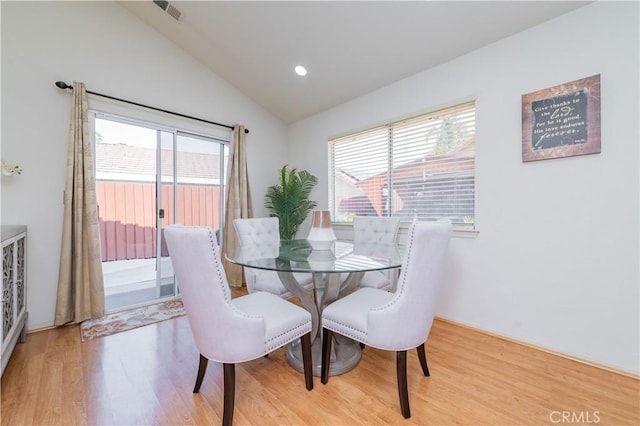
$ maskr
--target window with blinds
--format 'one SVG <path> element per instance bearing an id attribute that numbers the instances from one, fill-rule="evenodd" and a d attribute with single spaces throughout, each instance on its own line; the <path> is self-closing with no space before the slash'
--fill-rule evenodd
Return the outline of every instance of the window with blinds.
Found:
<path id="1" fill-rule="evenodd" d="M 396 216 L 408 221 L 449 219 L 456 224 L 474 226 L 475 179 L 475 102 L 470 102 L 416 117 L 383 125 L 353 134 L 330 140 L 330 206 L 334 222 L 351 222 L 354 216 Z"/>

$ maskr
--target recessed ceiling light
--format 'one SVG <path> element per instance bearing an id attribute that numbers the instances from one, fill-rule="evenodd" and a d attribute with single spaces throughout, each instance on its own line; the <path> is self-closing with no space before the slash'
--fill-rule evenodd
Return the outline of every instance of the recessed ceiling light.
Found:
<path id="1" fill-rule="evenodd" d="M 300 76 L 305 76 L 307 73 L 307 71 L 305 67 L 299 65 L 295 67 L 295 72 Z"/>

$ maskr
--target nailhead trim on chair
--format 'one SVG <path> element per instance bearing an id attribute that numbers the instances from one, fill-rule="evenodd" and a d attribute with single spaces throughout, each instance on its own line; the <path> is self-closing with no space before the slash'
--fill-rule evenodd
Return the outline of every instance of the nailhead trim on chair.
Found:
<path id="1" fill-rule="evenodd" d="M 222 269 L 222 272 L 219 266 L 220 264 L 217 258 L 220 258 L 221 255 L 218 251 L 217 238 L 216 240 L 215 235 L 210 228 L 200 227 L 207 229 L 209 237 L 210 243 L 212 249 L 213 257 L 212 261 L 216 268 L 217 273 L 221 283 L 226 282 L 226 275 Z M 228 290 L 228 286 L 223 286 L 224 295 L 226 301 L 231 301 L 231 296 Z"/>
<path id="2" fill-rule="evenodd" d="M 331 320 L 327 320 L 329 321 L 335 326 L 335 325 L 339 325 L 350 330 L 352 330 L 360 332 L 366 336 L 364 337 L 368 336 L 366 332 L 342 323 Z M 361 336 L 356 336 L 355 334 L 351 333 L 346 334 L 342 332 L 342 329 L 339 331 L 330 328 L 331 330 L 340 334 L 343 334 L 356 340 L 360 341 Z"/>
<path id="3" fill-rule="evenodd" d="M 214 254 L 213 263 L 214 264 L 221 283 L 226 282 L 226 275 L 223 269 L 220 268 L 220 264 L 215 257 L 221 257 L 217 249 L 217 243 L 213 242 L 218 240 L 214 238 L 216 236 L 212 233 L 210 228 L 200 227 L 208 230 L 209 237 L 212 250 Z M 238 310 L 232 305 L 229 306 L 239 315 L 245 318 L 261 318 L 257 316 L 248 315 Z M 225 299 L 228 303 L 231 299 L 231 296 L 228 290 L 228 285 L 226 286 L 222 286 L 224 291 Z"/>
<path id="4" fill-rule="evenodd" d="M 265 343 L 266 348 L 268 352 L 280 348 L 283 344 L 277 344 L 273 345 L 273 342 L 276 341 L 283 336 L 290 333 L 295 331 L 306 325 L 306 322 L 299 325 L 267 340 Z M 298 338 L 310 332 L 308 330 L 303 332 L 299 332 L 295 337 Z"/>

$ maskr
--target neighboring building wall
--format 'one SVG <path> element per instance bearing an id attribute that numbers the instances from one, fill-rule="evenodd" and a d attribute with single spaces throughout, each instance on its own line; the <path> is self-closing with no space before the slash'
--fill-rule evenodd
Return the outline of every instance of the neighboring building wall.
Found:
<path id="1" fill-rule="evenodd" d="M 290 162 L 318 176 L 319 183 L 310 196 L 319 201 L 319 208 L 327 207 L 327 163 L 317 159 L 328 158 L 328 139 L 353 130 L 475 99 L 476 103 L 476 220 L 478 235 L 470 238 L 453 238 L 446 278 L 437 315 L 474 327 L 629 372 L 640 374 L 639 261 L 639 51 L 639 4 L 635 2 L 595 2 L 543 24 L 289 126 Z M 601 74 L 602 102 L 602 154 L 525 163 L 521 162 L 521 95 L 596 74 Z"/>
<path id="2" fill-rule="evenodd" d="M 112 181 L 96 181 L 96 187 L 99 212 L 102 261 L 152 258 L 156 257 L 157 230 L 156 217 L 156 183 Z M 211 185 L 188 185 L 178 184 L 176 197 L 177 215 L 173 210 L 173 185 L 162 185 L 162 208 L 165 212 L 161 224 L 161 230 L 175 222 L 187 226 L 206 226 L 217 230 L 220 226 L 220 187 Z M 161 248 L 161 256 L 168 256 L 168 251 L 163 238 Z"/>

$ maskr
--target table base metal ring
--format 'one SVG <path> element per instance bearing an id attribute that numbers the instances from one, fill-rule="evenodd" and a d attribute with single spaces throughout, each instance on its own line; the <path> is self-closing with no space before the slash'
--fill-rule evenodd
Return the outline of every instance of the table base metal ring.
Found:
<path id="1" fill-rule="evenodd" d="M 357 365 L 361 357 L 362 352 L 359 343 L 351 339 L 338 335 L 334 335 L 329 373 L 330 376 L 339 375 L 351 370 Z M 296 340 L 287 346 L 286 351 L 286 356 L 289 363 L 292 366 L 299 372 L 303 372 L 303 368 L 302 355 L 300 341 Z M 312 345 L 312 355 L 313 373 L 316 377 L 321 375 L 322 353 L 322 342 L 320 338 L 316 338 Z"/>

